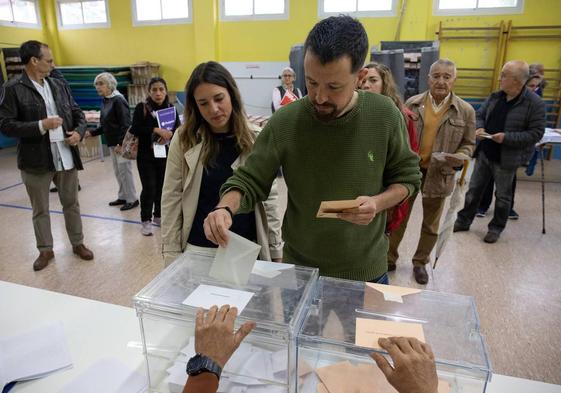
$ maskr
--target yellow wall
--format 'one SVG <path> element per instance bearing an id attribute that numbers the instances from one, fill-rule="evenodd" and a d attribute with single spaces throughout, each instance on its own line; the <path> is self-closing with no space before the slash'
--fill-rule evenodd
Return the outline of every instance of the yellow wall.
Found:
<path id="1" fill-rule="evenodd" d="M 289 19 L 272 21 L 220 22 L 218 18 L 218 0 L 193 0 L 193 24 L 132 27 L 131 0 L 108 0 L 110 13 L 111 27 L 106 29 L 57 30 L 54 4 L 54 0 L 40 0 L 44 31 L 0 27 L 0 35 L 16 43 L 32 38 L 45 40 L 53 47 L 57 63 L 64 65 L 123 65 L 145 60 L 161 63 L 163 76 L 167 79 L 171 90 L 181 90 L 193 67 L 200 62 L 212 59 L 220 61 L 286 61 L 292 44 L 303 43 L 308 32 L 317 21 L 317 0 L 289 0 Z M 512 20 L 514 25 L 554 25 L 560 23 L 559 0 L 525 0 L 523 14 L 485 16 L 447 17 L 432 15 L 433 0 L 408 0 L 399 35 L 401 40 L 433 40 L 439 23 L 456 26 L 497 26 L 501 20 Z M 495 41 L 481 41 L 473 43 L 447 41 L 443 43 L 441 53 L 465 67 L 492 67 L 495 54 Z M 512 44 L 507 58 L 520 58 L 530 62 L 542 62 L 549 68 L 559 68 L 561 61 L 561 40 L 544 43 L 522 41 Z M 379 45 L 380 40 L 395 40 L 399 17 L 361 19 L 369 35 L 370 45 Z"/>
<path id="2" fill-rule="evenodd" d="M 17 47 L 23 42 L 27 40 L 36 40 L 43 41 L 45 37 L 42 29 L 18 28 L 12 27 L 0 26 L 0 47 Z"/>
<path id="3" fill-rule="evenodd" d="M 58 33 L 63 65 L 124 65 L 146 60 L 160 63 L 162 76 L 170 81 L 170 90 L 179 90 L 183 88 L 184 83 L 194 63 L 193 48 L 193 24 L 132 27 L 132 12 L 130 0 L 109 0 L 110 28 L 82 29 L 59 29 Z M 51 2 L 55 0 L 45 0 Z"/>
<path id="4" fill-rule="evenodd" d="M 219 61 L 286 61 L 291 45 L 298 43 L 302 43 L 311 27 L 317 22 L 317 1 L 290 0 L 290 19 L 285 21 L 251 22 L 220 22 L 220 40 Z M 399 38 L 403 40 L 435 40 L 439 23 L 452 26 L 498 26 L 501 20 L 512 20 L 514 25 L 560 25 L 561 17 L 559 0 L 525 0 L 524 12 L 519 14 L 484 16 L 432 16 L 433 0 L 408 0 L 402 21 Z M 492 67 L 495 54 L 496 42 L 482 40 L 474 43 L 458 42 L 443 42 L 441 54 L 449 57 L 465 67 Z M 561 61 L 561 48 L 555 40 L 539 44 L 522 41 L 514 43 L 507 58 L 520 58 L 530 62 L 543 62 L 548 68 L 559 68 Z M 370 46 L 379 46 L 381 40 L 395 40 L 399 16 L 380 18 L 361 18 L 369 36 Z"/>

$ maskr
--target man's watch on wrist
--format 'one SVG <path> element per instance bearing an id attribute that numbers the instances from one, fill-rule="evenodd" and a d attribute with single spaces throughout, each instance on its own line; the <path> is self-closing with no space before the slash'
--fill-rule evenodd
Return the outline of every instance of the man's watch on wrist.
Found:
<path id="1" fill-rule="evenodd" d="M 198 353 L 189 360 L 186 367 L 186 371 L 189 376 L 195 376 L 205 372 L 209 372 L 215 374 L 219 380 L 222 370 L 222 369 L 215 361 L 208 357 L 199 353 Z"/>

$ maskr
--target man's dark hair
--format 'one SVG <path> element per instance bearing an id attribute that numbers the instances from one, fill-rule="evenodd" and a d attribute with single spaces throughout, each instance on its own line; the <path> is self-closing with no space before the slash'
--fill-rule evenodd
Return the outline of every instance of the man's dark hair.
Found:
<path id="1" fill-rule="evenodd" d="M 351 60 L 351 72 L 354 73 L 363 67 L 366 57 L 368 49 L 368 39 L 367 34 L 363 26 L 358 20 L 346 15 L 342 15 L 327 18 L 317 23 L 309 33 L 305 42 L 305 54 L 309 49 L 314 55 L 318 56 L 321 64 L 326 64 L 347 55 Z"/>
<path id="2" fill-rule="evenodd" d="M 28 64 L 32 57 L 41 58 L 41 48 L 48 48 L 48 45 L 38 41 L 34 40 L 30 40 L 23 43 L 20 47 L 20 57 L 23 64 Z"/>

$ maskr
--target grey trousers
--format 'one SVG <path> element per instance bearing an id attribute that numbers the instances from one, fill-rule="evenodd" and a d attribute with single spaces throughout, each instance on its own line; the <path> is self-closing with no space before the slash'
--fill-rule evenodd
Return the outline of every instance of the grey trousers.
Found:
<path id="1" fill-rule="evenodd" d="M 49 208 L 49 191 L 51 180 L 58 189 L 59 198 L 63 208 L 66 230 L 71 244 L 75 246 L 83 243 L 82 223 L 80 213 L 80 208 L 78 198 L 78 177 L 76 169 L 66 171 L 55 171 L 40 173 L 21 171 L 21 176 L 24 183 L 32 206 L 33 212 L 32 220 L 36 239 L 36 244 L 39 251 L 51 251 L 53 248 L 53 239 L 51 231 Z"/>
<path id="2" fill-rule="evenodd" d="M 123 158 L 114 152 L 114 147 L 109 147 L 111 157 L 115 176 L 117 180 L 119 188 L 118 193 L 118 199 L 125 200 L 128 204 L 137 201 L 137 197 L 132 169 L 132 161 Z"/>

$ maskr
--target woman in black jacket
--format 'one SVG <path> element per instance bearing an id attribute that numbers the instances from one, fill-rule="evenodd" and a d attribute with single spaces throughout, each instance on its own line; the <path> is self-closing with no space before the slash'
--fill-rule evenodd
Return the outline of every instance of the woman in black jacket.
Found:
<path id="1" fill-rule="evenodd" d="M 156 77 L 151 79 L 148 85 L 148 96 L 146 101 L 137 105 L 134 112 L 131 133 L 137 136 L 139 141 L 138 148 L 137 165 L 142 185 L 142 189 L 140 198 L 142 227 L 141 233 L 146 236 L 152 235 L 152 224 L 160 226 L 161 209 L 160 204 L 165 171 L 168 147 L 175 130 L 180 124 L 179 118 L 169 101 L 167 93 L 167 84 L 163 78 Z M 166 109 L 172 112 L 170 117 L 169 111 L 167 121 L 165 115 Z"/>
<path id="2" fill-rule="evenodd" d="M 117 199 L 109 203 L 110 206 L 117 206 L 122 205 L 120 211 L 130 210 L 138 205 L 132 170 L 132 162 L 120 156 L 117 152 L 131 123 L 130 118 L 130 112 L 127 100 L 124 97 L 117 89 L 117 82 L 114 76 L 106 71 L 96 76 L 94 83 L 97 93 L 103 97 L 100 114 L 100 126 L 92 132 L 88 132 L 86 136 L 90 135 L 94 136 L 104 134 L 110 151 L 115 175 L 119 187 Z"/>

